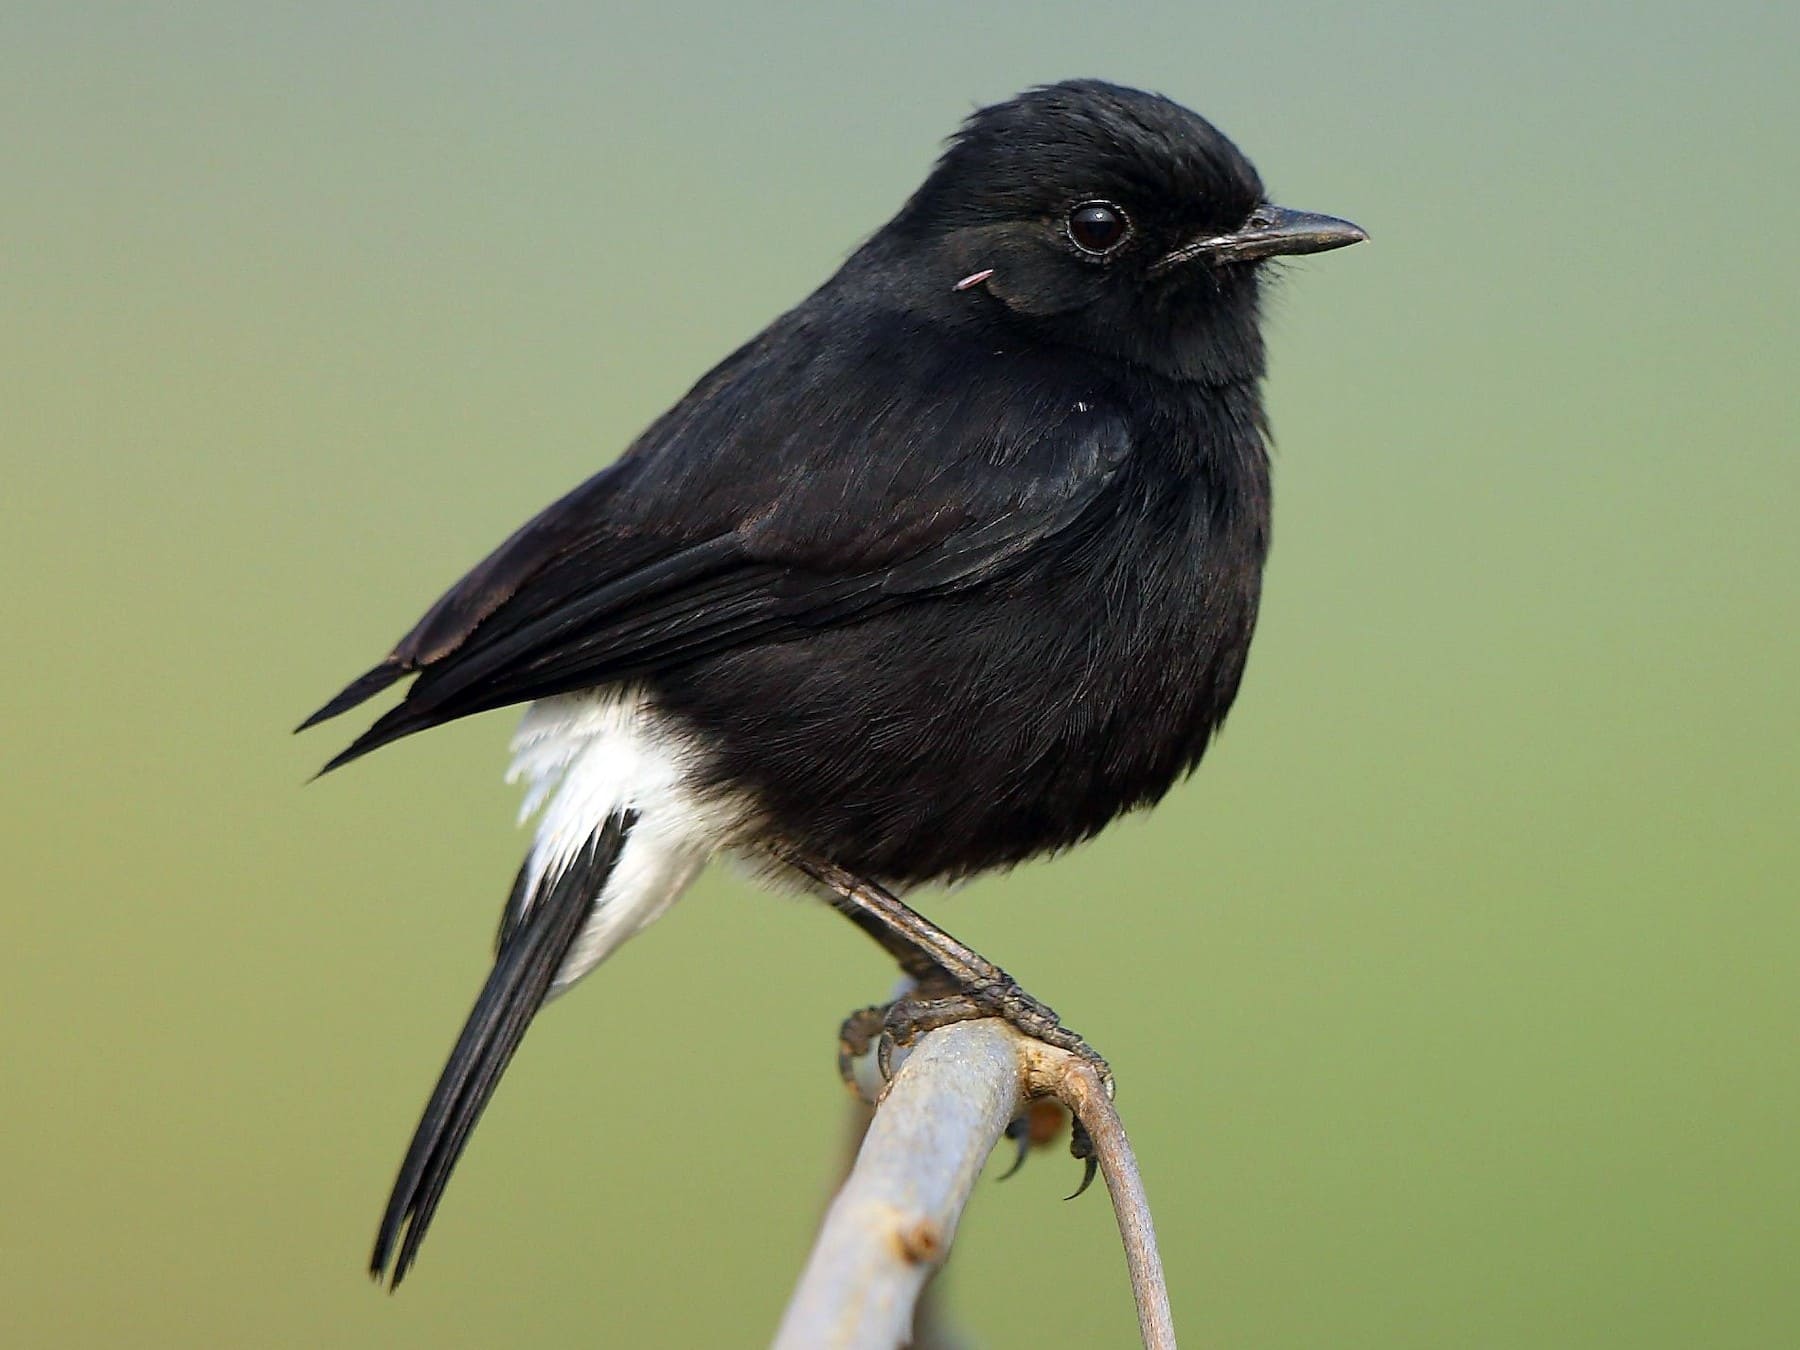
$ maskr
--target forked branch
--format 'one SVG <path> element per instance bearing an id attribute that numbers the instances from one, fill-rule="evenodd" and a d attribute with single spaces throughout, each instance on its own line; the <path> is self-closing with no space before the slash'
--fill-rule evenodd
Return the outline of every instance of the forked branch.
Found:
<path id="1" fill-rule="evenodd" d="M 946 1026 L 919 1039 L 881 1098 L 852 1170 L 830 1207 L 776 1337 L 775 1350 L 894 1350 L 910 1340 L 914 1307 L 928 1278 L 944 1262 L 976 1178 L 1007 1125 L 1033 1100 L 1054 1096 L 1085 1125 L 1116 1212 L 1146 1350 L 1172 1350 L 1175 1342 L 1167 1293 L 1150 1214 L 1134 1155 L 1106 1087 L 1092 1067 L 1074 1055 L 1029 1039 L 998 1018 Z"/>

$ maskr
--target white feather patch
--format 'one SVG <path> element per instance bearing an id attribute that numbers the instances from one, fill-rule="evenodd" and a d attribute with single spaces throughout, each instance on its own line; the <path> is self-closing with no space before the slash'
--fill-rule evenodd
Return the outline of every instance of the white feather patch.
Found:
<path id="1" fill-rule="evenodd" d="M 608 690 L 545 699 L 530 705 L 513 740 L 508 782 L 527 782 L 520 821 L 542 812 L 527 865 L 533 894 L 547 877 L 561 871 L 611 815 L 630 810 L 638 816 L 590 917 L 556 976 L 551 992 L 560 994 L 672 905 L 710 856 L 728 840 L 743 815 L 727 802 L 705 798 L 691 787 L 693 755 L 678 732 L 635 690 Z"/>

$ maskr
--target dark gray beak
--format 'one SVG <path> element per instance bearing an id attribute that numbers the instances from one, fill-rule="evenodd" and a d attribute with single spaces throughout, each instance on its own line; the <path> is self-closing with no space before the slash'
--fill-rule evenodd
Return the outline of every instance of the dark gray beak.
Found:
<path id="1" fill-rule="evenodd" d="M 1177 265 L 1197 260 L 1228 263 L 1255 261 L 1271 257 L 1324 252 L 1367 240 L 1368 234 L 1357 225 L 1332 216 L 1288 209 L 1265 204 L 1253 211 L 1242 227 L 1230 233 L 1203 237 L 1177 248 L 1152 265 L 1151 272 L 1158 272 Z"/>

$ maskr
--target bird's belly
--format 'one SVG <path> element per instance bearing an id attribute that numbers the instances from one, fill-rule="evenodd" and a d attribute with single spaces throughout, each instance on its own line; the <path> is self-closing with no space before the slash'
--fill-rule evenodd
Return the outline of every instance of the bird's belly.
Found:
<path id="1" fill-rule="evenodd" d="M 696 729 L 696 741 L 713 748 L 707 770 L 719 784 L 757 800 L 771 835 L 861 873 L 897 882 L 953 878 L 1081 842 L 1123 812 L 1155 802 L 1197 761 L 1235 694 L 1255 612 L 1255 578 L 1180 576 L 1166 584 L 1107 585 L 1103 576 L 1069 578 L 1046 572 L 1021 590 L 928 601 L 796 642 L 739 651 L 658 682 L 657 699 Z"/>

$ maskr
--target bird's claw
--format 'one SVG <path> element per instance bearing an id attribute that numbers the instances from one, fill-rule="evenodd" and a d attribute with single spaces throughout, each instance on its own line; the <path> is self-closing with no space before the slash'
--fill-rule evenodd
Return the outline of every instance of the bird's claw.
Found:
<path id="1" fill-rule="evenodd" d="M 996 1179 L 1002 1182 L 1012 1177 L 1023 1167 L 1033 1143 L 1031 1121 L 1028 1114 L 1019 1117 L 1010 1122 L 1004 1132 L 1004 1136 L 1015 1144 L 1016 1150 L 1016 1157 L 1010 1166 Z"/>
<path id="2" fill-rule="evenodd" d="M 882 1085 L 892 1080 L 896 1071 L 895 1050 L 907 1048 L 928 1032 L 963 1021 L 994 1015 L 968 996 L 955 993 L 944 997 L 923 998 L 915 995 L 901 997 L 886 1005 L 859 1009 L 844 1020 L 840 1028 L 837 1062 L 840 1076 L 853 1091 L 863 1093 L 856 1067 L 872 1052 Z"/>
<path id="3" fill-rule="evenodd" d="M 1007 1126 L 1003 1136 L 1013 1143 L 1017 1151 L 1015 1161 L 996 1179 L 1006 1180 L 1018 1172 L 1032 1149 L 1046 1147 L 1060 1135 L 1069 1117 L 1066 1107 L 1055 1097 L 1046 1095 L 1033 1098 L 1026 1103 L 1023 1112 Z M 1071 1126 L 1079 1131 L 1079 1124 Z"/>
<path id="4" fill-rule="evenodd" d="M 1091 1136 L 1079 1118 L 1071 1116 L 1070 1155 L 1084 1164 L 1084 1172 L 1082 1180 L 1075 1191 L 1065 1199 L 1072 1200 L 1079 1196 L 1089 1188 L 1097 1172 L 1098 1162 Z"/>
<path id="5" fill-rule="evenodd" d="M 1063 1026 L 1053 1010 L 1006 978 L 998 983 L 970 990 L 953 989 L 945 993 L 916 990 L 884 1006 L 860 1008 L 843 1022 L 839 1035 L 838 1067 L 845 1084 L 860 1095 L 867 1095 L 857 1073 L 857 1064 L 865 1062 L 871 1051 L 883 1086 L 895 1076 L 895 1050 L 909 1047 L 929 1032 L 964 1021 L 998 1016 L 1030 1038 L 1063 1050 L 1090 1065 L 1111 1097 L 1115 1083 L 1109 1064 L 1078 1035 Z M 1048 1142 L 1060 1125 L 1061 1108 L 1048 1098 L 1029 1104 L 1024 1114 L 1008 1125 L 1004 1135 L 1017 1147 L 1017 1157 L 1000 1179 L 1007 1179 L 1019 1171 L 1032 1145 Z M 1078 1118 L 1071 1118 L 1070 1152 L 1084 1164 L 1084 1175 L 1071 1200 L 1089 1188 L 1099 1168 L 1091 1137 Z"/>
<path id="6" fill-rule="evenodd" d="M 1114 1079 L 1107 1061 L 1078 1035 L 1064 1026 L 1053 1010 L 1020 988 L 1016 983 L 1003 978 L 1002 982 L 970 989 L 951 989 L 947 992 L 917 990 L 882 1007 L 861 1010 L 845 1023 L 846 1033 L 853 1027 L 861 1041 L 871 1040 L 876 1032 L 900 1047 L 907 1047 L 931 1031 L 961 1022 L 991 1017 L 1001 1018 L 1030 1038 L 1072 1054 L 1095 1070 L 1111 1096 Z"/>
<path id="7" fill-rule="evenodd" d="M 867 1056 L 872 1048 L 878 1050 L 878 1062 L 884 1084 L 891 1076 L 890 1052 L 885 1053 L 886 1039 L 883 1030 L 886 1009 L 882 1007 L 865 1007 L 854 1012 L 840 1025 L 837 1064 L 840 1077 L 848 1088 L 859 1096 L 864 1095 L 857 1071 L 857 1064 Z"/>

